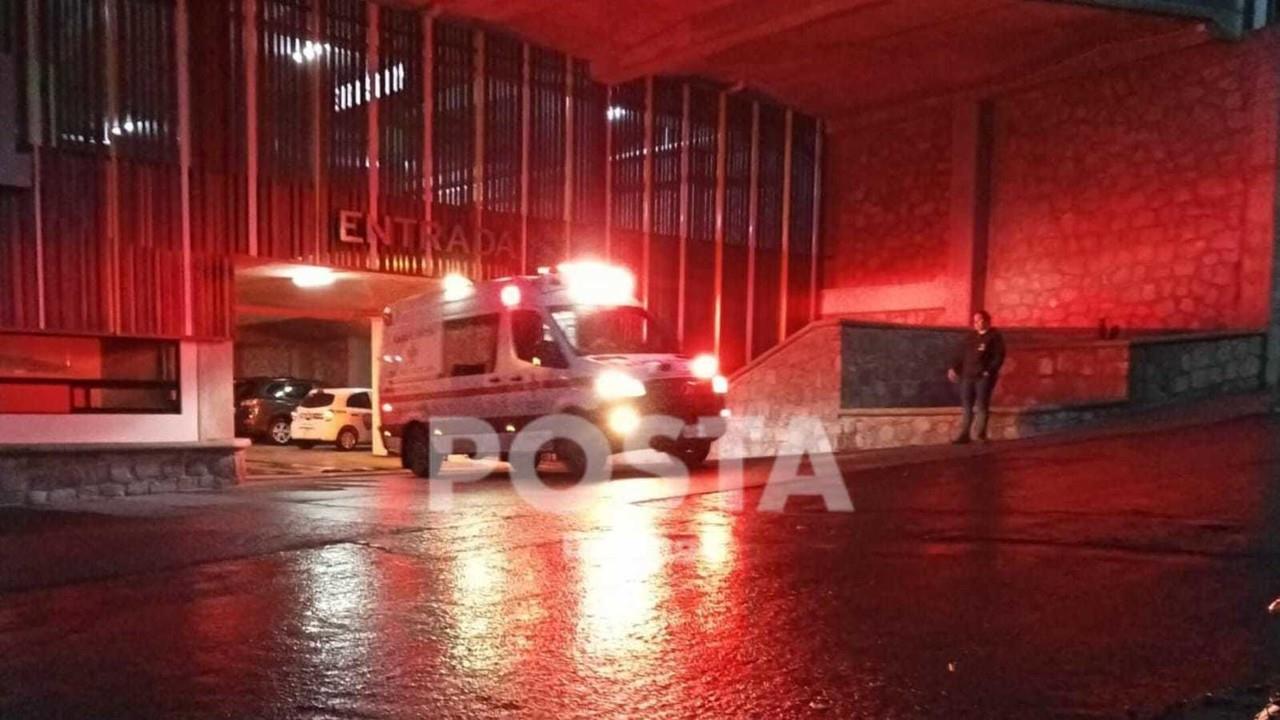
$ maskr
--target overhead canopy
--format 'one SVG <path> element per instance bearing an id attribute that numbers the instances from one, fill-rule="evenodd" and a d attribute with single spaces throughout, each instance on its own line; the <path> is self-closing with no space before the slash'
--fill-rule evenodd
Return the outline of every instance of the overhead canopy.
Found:
<path id="1" fill-rule="evenodd" d="M 324 271 L 332 277 L 331 284 L 318 287 L 299 287 L 292 279 L 298 271 L 317 270 L 313 267 L 280 262 L 253 262 L 245 259 L 237 266 L 235 287 L 237 312 L 241 317 L 254 316 L 262 318 L 306 318 L 358 322 L 378 316 L 387 305 L 398 300 L 439 288 L 440 280 L 436 279 L 349 270 Z"/>
<path id="2" fill-rule="evenodd" d="M 607 82 L 621 82 L 649 74 L 698 74 L 730 84 L 743 83 L 797 108 L 830 119 L 919 99 L 942 96 L 1054 72 L 1072 63 L 1096 63 L 1113 53 L 1158 52 L 1168 44 L 1187 44 L 1189 36 L 1205 37 L 1205 24 L 1219 19 L 1209 12 L 1196 14 L 1194 0 L 1087 0 L 1079 3 L 1042 0 L 794 0 L 787 2 L 752 0 L 646 0 L 642 2 L 603 2 L 599 0 L 440 0 L 432 4 L 448 14 L 480 19 L 591 62 L 596 75 Z M 1241 0 L 1201 0 L 1214 6 Z M 1135 10 L 1116 9 L 1129 3 Z"/>

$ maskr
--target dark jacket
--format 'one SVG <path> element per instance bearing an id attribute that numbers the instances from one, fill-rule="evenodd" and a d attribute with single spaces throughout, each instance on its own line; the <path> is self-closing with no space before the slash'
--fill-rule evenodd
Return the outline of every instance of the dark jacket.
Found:
<path id="1" fill-rule="evenodd" d="M 962 379 L 977 379 L 986 375 L 997 376 L 1005 358 L 1005 344 L 1000 332 L 993 328 L 983 334 L 973 331 L 967 333 L 958 350 L 951 367 Z"/>

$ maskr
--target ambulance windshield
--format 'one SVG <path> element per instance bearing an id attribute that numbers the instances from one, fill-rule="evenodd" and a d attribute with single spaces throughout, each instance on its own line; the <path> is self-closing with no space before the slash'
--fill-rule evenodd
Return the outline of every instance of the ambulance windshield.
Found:
<path id="1" fill-rule="evenodd" d="M 551 316 L 575 350 L 582 355 L 623 354 L 668 354 L 678 351 L 668 335 L 649 315 L 643 308 L 631 306 L 603 307 L 592 306 L 573 306 L 552 309 Z"/>

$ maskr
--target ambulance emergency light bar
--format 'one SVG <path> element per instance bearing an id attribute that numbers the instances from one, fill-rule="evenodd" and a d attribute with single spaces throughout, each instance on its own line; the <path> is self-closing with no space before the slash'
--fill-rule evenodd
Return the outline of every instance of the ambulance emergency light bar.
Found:
<path id="1" fill-rule="evenodd" d="M 631 272 L 624 268 L 597 261 L 586 260 L 562 263 L 557 266 L 557 273 L 572 299 L 577 303 L 588 305 L 615 305 L 628 303 L 633 300 L 635 291 L 635 279 Z"/>
<path id="2" fill-rule="evenodd" d="M 574 303 L 593 306 L 622 305 L 633 301 L 636 285 L 634 275 L 625 268 L 594 260 L 583 260 L 560 263 L 553 274 L 549 268 L 539 268 L 539 275 L 553 278 L 565 288 Z M 443 278 L 443 300 L 454 301 L 466 299 L 475 292 L 475 283 L 461 274 L 449 274 Z M 510 307 L 520 304 L 519 287 L 508 285 L 503 288 L 501 297 L 504 305 Z"/>

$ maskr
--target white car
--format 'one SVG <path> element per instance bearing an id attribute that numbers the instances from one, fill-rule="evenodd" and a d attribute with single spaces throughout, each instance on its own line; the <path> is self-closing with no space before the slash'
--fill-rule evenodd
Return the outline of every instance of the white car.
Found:
<path id="1" fill-rule="evenodd" d="M 291 433 L 293 443 L 303 449 L 308 449 L 320 443 L 334 443 L 339 450 L 348 451 L 372 441 L 373 419 L 371 392 L 369 388 L 326 388 L 312 391 L 300 404 L 293 414 Z"/>

